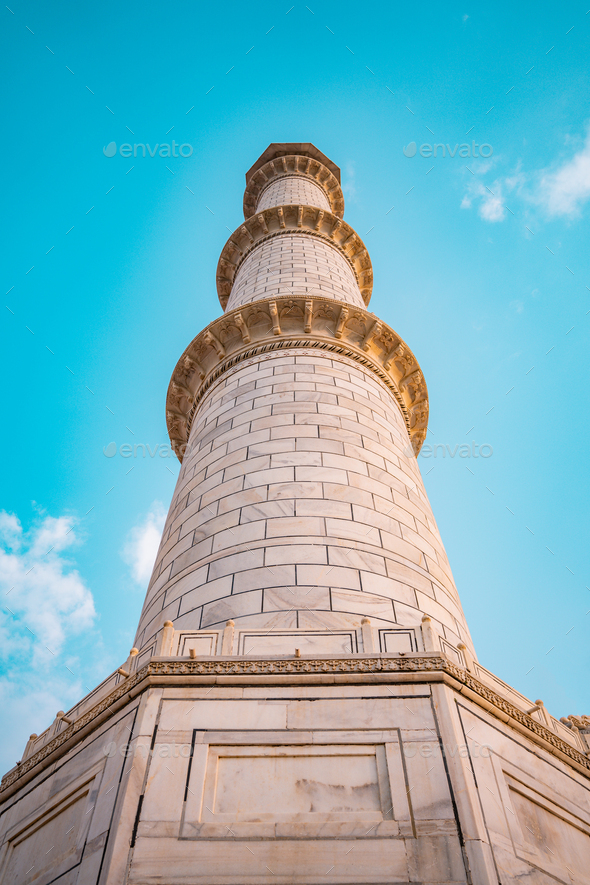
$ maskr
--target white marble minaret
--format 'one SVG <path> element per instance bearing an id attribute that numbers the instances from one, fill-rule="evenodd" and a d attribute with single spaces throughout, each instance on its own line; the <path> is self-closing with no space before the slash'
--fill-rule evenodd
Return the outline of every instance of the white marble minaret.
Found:
<path id="1" fill-rule="evenodd" d="M 135 640 L 142 656 L 153 653 L 167 620 L 181 633 L 181 648 L 209 653 L 254 654 L 326 653 L 421 650 L 421 618 L 427 614 L 442 645 L 460 664 L 465 662 L 456 646 L 463 644 L 474 654 L 458 595 L 415 458 L 425 434 L 428 410 L 426 385 L 415 357 L 398 335 L 367 310 L 372 288 L 372 264 L 363 242 L 343 218 L 344 205 L 338 168 L 312 145 L 272 145 L 248 172 L 244 204 L 245 221 L 230 237 L 219 260 L 217 284 L 225 314 L 194 339 L 178 363 L 168 392 L 167 415 L 170 433 L 182 466 Z M 223 640 L 220 631 L 232 620 Z"/>
<path id="2" fill-rule="evenodd" d="M 590 883 L 590 717 L 553 718 L 542 703 L 525 698 L 479 664 L 416 461 L 428 424 L 426 383 L 414 355 L 398 334 L 367 310 L 373 281 L 370 257 L 361 239 L 345 221 L 339 169 L 311 144 L 272 144 L 247 173 L 243 223 L 232 233 L 218 261 L 217 286 L 224 313 L 190 343 L 173 373 L 166 404 L 169 433 L 181 467 L 133 647 L 123 666 L 40 735 L 32 735 L 21 761 L 0 783 L 0 885 L 372 885 L 481 885 Z"/>

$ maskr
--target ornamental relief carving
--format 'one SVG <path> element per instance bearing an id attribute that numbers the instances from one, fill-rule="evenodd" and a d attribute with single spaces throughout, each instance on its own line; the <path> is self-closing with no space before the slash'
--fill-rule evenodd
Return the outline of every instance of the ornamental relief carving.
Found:
<path id="1" fill-rule="evenodd" d="M 304 315 L 304 308 L 299 304 L 292 300 L 288 300 L 284 306 L 279 309 L 279 317 L 281 320 L 294 319 L 303 319 Z"/>
<path id="2" fill-rule="evenodd" d="M 237 308 L 212 323 L 195 338 L 181 358 L 173 374 L 168 391 L 166 410 L 169 434 L 174 449 L 181 462 L 198 404 L 210 386 L 228 370 L 256 356 L 287 347 L 316 348 L 345 355 L 372 370 L 394 395 L 401 409 L 416 456 L 426 436 L 428 417 L 428 401 L 426 384 L 414 355 L 396 333 L 373 315 L 340 302 L 303 295 L 298 297 L 278 296 Z"/>
<path id="3" fill-rule="evenodd" d="M 344 324 L 344 328 L 349 331 L 351 340 L 355 342 L 365 338 L 367 327 L 366 322 L 367 316 L 357 311 L 348 318 Z"/>
<path id="4" fill-rule="evenodd" d="M 251 217 L 232 234 L 224 246 L 218 263 L 216 276 L 218 296 L 222 307 L 226 308 L 236 274 L 246 257 L 256 248 L 264 242 L 288 232 L 322 239 L 346 258 L 354 274 L 364 302 L 368 306 L 373 286 L 373 274 L 370 256 L 363 242 L 351 226 L 331 213 L 321 209 L 320 215 L 315 207 L 291 204 L 269 208 Z"/>
<path id="5" fill-rule="evenodd" d="M 336 312 L 336 308 L 329 303 L 324 302 L 318 306 L 314 305 L 314 310 L 313 317 L 320 320 L 325 319 L 330 320 L 335 318 Z"/>
<path id="6" fill-rule="evenodd" d="M 332 673 L 347 674 L 426 673 L 443 672 L 473 692 L 475 704 L 478 697 L 525 728 L 529 735 L 538 737 L 547 745 L 573 761 L 590 777 L 590 758 L 562 739 L 552 731 L 475 678 L 466 670 L 453 663 L 444 655 L 431 655 L 417 654 L 410 656 L 390 656 L 301 659 L 195 659 L 177 658 L 166 660 L 152 660 L 118 684 L 115 689 L 1 779 L 0 792 L 6 790 L 115 704 L 121 698 L 150 677 L 192 677 L 284 675 L 328 674 Z M 590 716 L 570 717 L 576 727 L 590 727 Z"/>

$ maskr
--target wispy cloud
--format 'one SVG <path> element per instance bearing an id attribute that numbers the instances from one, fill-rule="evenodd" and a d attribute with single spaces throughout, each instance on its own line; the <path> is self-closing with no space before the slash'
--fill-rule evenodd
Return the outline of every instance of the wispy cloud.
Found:
<path id="1" fill-rule="evenodd" d="M 515 193 L 520 194 L 524 184 L 525 179 L 519 167 L 509 176 L 497 176 L 487 184 L 483 178 L 494 170 L 502 159 L 499 155 L 492 158 L 475 161 L 465 170 L 470 173 L 466 180 L 465 192 L 461 202 L 461 208 L 466 209 L 476 207 L 479 215 L 484 220 L 491 223 L 503 221 L 509 213 L 506 204 L 509 195 Z"/>
<path id="2" fill-rule="evenodd" d="M 579 216 L 582 207 L 590 198 L 590 127 L 583 145 L 573 156 L 551 169 L 544 170 L 541 175 L 537 191 L 537 198 L 550 216 Z"/>
<path id="3" fill-rule="evenodd" d="M 526 212 L 537 206 L 548 217 L 568 216 L 574 218 L 580 215 L 583 207 L 590 199 L 590 125 L 584 143 L 579 142 L 578 150 L 566 159 L 562 159 L 547 167 L 526 172 L 518 164 L 514 172 L 506 176 L 498 176 L 491 182 L 485 184 L 484 177 L 498 163 L 499 157 L 494 157 L 492 162 L 473 164 L 470 168 L 471 177 L 467 181 L 460 208 L 468 209 L 476 207 L 481 218 L 489 222 L 503 221 L 508 216 L 506 205 L 508 198 L 522 200 Z"/>
<path id="4" fill-rule="evenodd" d="M 144 586 L 149 580 L 153 567 L 166 517 L 166 512 L 161 502 L 155 501 L 144 519 L 131 530 L 122 552 L 123 559 L 130 566 L 134 582 Z"/>
<path id="5" fill-rule="evenodd" d="M 461 203 L 461 208 L 469 209 L 475 204 L 481 218 L 489 222 L 496 222 L 503 221 L 506 216 L 506 210 L 504 204 L 504 195 L 505 185 L 501 179 L 497 178 L 488 186 L 478 177 L 484 175 L 491 167 L 491 163 L 485 162 L 480 164 L 472 164 L 473 170 L 469 169 L 471 176 L 467 182 L 467 187 Z"/>
<path id="6" fill-rule="evenodd" d="M 80 541 L 76 521 L 72 516 L 42 517 L 26 532 L 16 514 L 0 511 L 0 664 L 6 671 L 0 675 L 0 706 L 4 720 L 4 738 L 0 759 L 0 769 L 7 770 L 21 757 L 28 735 L 33 731 L 39 732 L 49 725 L 60 707 L 65 709 L 87 693 L 81 663 L 75 653 L 75 639 L 93 628 L 95 617 L 93 597 L 72 560 L 72 551 Z M 95 647 L 100 645 L 99 638 L 95 636 Z M 94 654 L 91 669 L 97 663 Z"/>
<path id="7" fill-rule="evenodd" d="M 50 652 L 58 655 L 68 634 L 77 633 L 91 626 L 95 617 L 95 612 L 92 594 L 65 553 L 77 543 L 74 518 L 69 516 L 56 518 L 47 516 L 28 532 L 24 532 L 17 515 L 1 512 L 0 517 L 0 596 L 3 602 L 0 623 L 4 641 L 0 643 L 0 656 L 5 657 L 13 653 L 17 647 L 24 653 L 34 645 L 35 654 L 46 658 Z"/>
<path id="8" fill-rule="evenodd" d="M 349 161 L 345 165 L 344 170 L 344 174 L 342 178 L 342 189 L 345 197 L 353 201 L 357 194 L 355 168 L 355 164 Z"/>
<path id="9" fill-rule="evenodd" d="M 501 221 L 505 218 L 506 212 L 503 203 L 503 198 L 501 185 L 499 181 L 494 182 L 495 191 L 487 187 L 481 182 L 476 180 L 469 183 L 467 192 L 464 196 L 461 203 L 461 208 L 471 208 L 474 202 L 477 204 L 479 215 L 485 220 L 491 222 Z"/>

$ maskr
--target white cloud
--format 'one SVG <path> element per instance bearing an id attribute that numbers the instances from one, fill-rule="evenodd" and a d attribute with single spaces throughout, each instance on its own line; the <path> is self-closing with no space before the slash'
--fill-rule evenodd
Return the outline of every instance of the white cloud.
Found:
<path id="1" fill-rule="evenodd" d="M 4 546 L 11 550 L 16 550 L 20 545 L 22 530 L 21 525 L 15 514 L 11 514 L 4 511 L 0 511 L 0 536 L 3 540 Z"/>
<path id="2" fill-rule="evenodd" d="M 524 174 L 518 164 L 514 174 L 498 178 L 490 185 L 483 184 L 482 178 L 500 158 L 495 157 L 490 161 L 472 163 L 470 167 L 471 176 L 467 183 L 466 190 L 461 203 L 461 208 L 470 208 L 476 204 L 480 217 L 489 222 L 503 221 L 507 216 L 506 203 L 508 196 L 520 198 L 529 205 L 539 206 L 550 216 L 564 216 L 575 217 L 579 215 L 584 204 L 590 200 L 590 126 L 585 141 L 569 159 L 543 169 Z"/>
<path id="3" fill-rule="evenodd" d="M 479 176 L 485 176 L 497 163 L 500 157 L 493 157 L 491 160 L 486 159 L 473 162 L 469 168 L 470 176 L 467 181 L 466 191 L 462 199 L 461 208 L 470 208 L 475 204 L 482 219 L 491 223 L 503 221 L 507 217 L 509 210 L 506 205 L 508 194 L 521 194 L 525 181 L 525 177 L 518 167 L 512 176 L 498 177 L 489 184 L 485 184 Z"/>
<path id="4" fill-rule="evenodd" d="M 345 197 L 353 201 L 357 194 L 355 170 L 355 163 L 348 161 L 345 166 L 342 184 L 342 189 Z"/>
<path id="5" fill-rule="evenodd" d="M 154 501 L 145 519 L 131 530 L 126 543 L 122 552 L 123 559 L 130 565 L 133 577 L 136 583 L 143 585 L 149 581 L 159 545 L 166 517 L 166 512 L 160 501 Z"/>
<path id="6" fill-rule="evenodd" d="M 502 194 L 500 189 L 496 184 L 497 190 L 492 194 L 485 194 L 481 202 L 479 209 L 480 216 L 485 220 L 492 222 L 502 221 L 506 215 L 506 211 L 502 202 Z"/>
<path id="7" fill-rule="evenodd" d="M 4 641 L 0 643 L 0 656 L 7 657 L 19 648 L 24 655 L 32 646 L 37 657 L 46 658 L 50 653 L 58 654 L 68 634 L 77 633 L 91 626 L 95 617 L 95 612 L 92 594 L 70 561 L 62 553 L 77 542 L 74 517 L 46 517 L 28 532 L 24 532 L 16 515 L 2 512 L 0 516 L 0 596 L 4 604 L 0 619 L 0 629 Z"/>
<path id="8" fill-rule="evenodd" d="M 0 677 L 0 705 L 5 720 L 2 745 L 0 752 L 0 774 L 4 774 L 21 758 L 28 739 L 31 733 L 40 734 L 50 725 L 59 709 L 67 709 L 78 701 L 86 693 L 81 683 L 77 681 L 73 684 L 53 673 L 48 680 L 46 672 L 41 682 L 37 671 L 16 668 L 10 676 Z"/>
<path id="9" fill-rule="evenodd" d="M 506 213 L 503 202 L 502 186 L 500 181 L 495 181 L 491 188 L 487 188 L 480 180 L 471 180 L 468 185 L 468 189 L 461 202 L 461 208 L 471 208 L 474 202 L 477 202 L 479 215 L 485 220 L 491 222 L 496 222 L 504 220 Z"/>
<path id="10" fill-rule="evenodd" d="M 574 216 L 579 215 L 581 207 L 590 197 L 590 128 L 583 146 L 571 159 L 551 170 L 546 170 L 542 173 L 537 193 L 538 201 L 542 203 L 549 214 L 558 216 L 567 215 Z"/>
<path id="11" fill-rule="evenodd" d="M 94 624 L 95 612 L 92 594 L 71 561 L 71 550 L 79 541 L 74 517 L 41 517 L 31 529 L 25 531 L 16 515 L 0 511 L 0 663 L 4 671 L 0 676 L 0 708 L 2 712 L 4 740 L 0 752 L 0 773 L 11 767 L 21 756 L 30 732 L 39 733 L 50 724 L 59 708 L 67 709 L 87 692 L 81 668 L 85 660 L 77 658 L 76 640 L 87 642 L 87 632 Z M 94 634 L 95 647 L 101 645 Z M 93 669 L 96 659 L 94 655 L 90 664 Z"/>

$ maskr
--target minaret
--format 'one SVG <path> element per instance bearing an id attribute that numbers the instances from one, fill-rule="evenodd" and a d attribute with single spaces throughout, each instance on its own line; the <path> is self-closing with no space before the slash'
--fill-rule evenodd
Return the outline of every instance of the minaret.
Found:
<path id="1" fill-rule="evenodd" d="M 367 309 L 374 281 L 369 253 L 358 235 L 345 220 L 339 169 L 311 144 L 272 144 L 247 173 L 243 222 L 228 239 L 218 263 L 217 289 L 225 314 L 193 339 L 175 369 L 168 392 L 167 417 L 171 439 L 182 464 L 135 642 L 141 653 L 156 647 L 166 621 L 172 621 L 177 632 L 220 631 L 232 620 L 233 637 L 184 637 L 178 642 L 200 649 L 244 655 L 359 651 L 421 651 L 421 618 L 429 616 L 437 647 L 464 663 L 459 643 L 474 653 L 457 591 L 415 459 L 426 433 L 428 406 L 426 384 L 416 359 L 401 337 Z"/>
<path id="2" fill-rule="evenodd" d="M 555 719 L 539 700 L 525 698 L 478 662 L 415 458 L 426 435 L 428 405 L 425 381 L 415 357 L 401 337 L 367 309 L 372 289 L 372 266 L 365 245 L 345 220 L 339 169 L 311 144 L 272 144 L 247 173 L 243 222 L 229 238 L 218 262 L 217 287 L 224 314 L 193 339 L 172 374 L 166 407 L 169 435 L 182 465 L 135 639 L 128 659 L 82 700 L 27 742 L 22 758 L 0 783 L 0 885 L 391 885 L 507 885 L 511 882 L 590 883 L 590 716 Z"/>

